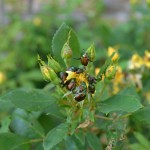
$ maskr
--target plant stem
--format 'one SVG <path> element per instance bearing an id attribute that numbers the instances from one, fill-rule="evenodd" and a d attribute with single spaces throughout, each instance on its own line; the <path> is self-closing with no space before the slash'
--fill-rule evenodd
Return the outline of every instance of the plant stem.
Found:
<path id="1" fill-rule="evenodd" d="M 100 119 L 109 120 L 111 121 L 115 119 L 111 118 L 110 118 L 98 115 L 95 115 L 95 117 Z"/>
<path id="2" fill-rule="evenodd" d="M 43 139 L 34 139 L 30 140 L 30 143 L 34 143 L 43 141 Z"/>

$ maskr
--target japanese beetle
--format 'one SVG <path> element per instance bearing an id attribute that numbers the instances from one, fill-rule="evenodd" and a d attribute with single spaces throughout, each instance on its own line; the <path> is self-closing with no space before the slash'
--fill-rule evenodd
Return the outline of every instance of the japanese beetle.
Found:
<path id="1" fill-rule="evenodd" d="M 92 76 L 88 75 L 88 78 L 87 78 L 90 84 L 96 83 L 96 78 Z"/>
<path id="2" fill-rule="evenodd" d="M 69 71 L 75 72 L 79 69 L 76 67 L 71 67 L 66 70 Z"/>
<path id="3" fill-rule="evenodd" d="M 73 79 L 69 81 L 70 82 L 66 84 L 66 88 L 69 90 L 74 90 L 76 86 L 76 81 L 77 80 Z"/>
<path id="4" fill-rule="evenodd" d="M 59 77 L 61 80 L 61 84 L 64 84 L 64 82 L 66 79 L 68 75 L 66 72 L 61 72 L 59 73 Z"/>
<path id="5" fill-rule="evenodd" d="M 88 89 L 89 93 L 90 93 L 94 94 L 95 92 L 95 86 L 93 84 L 89 84 Z"/>
<path id="6" fill-rule="evenodd" d="M 86 93 L 82 92 L 84 93 L 79 93 L 75 94 L 74 99 L 79 102 L 85 99 L 86 95 Z"/>
<path id="7" fill-rule="evenodd" d="M 83 73 L 85 71 L 83 69 L 79 68 L 76 70 L 77 75 L 78 74 Z"/>
<path id="8" fill-rule="evenodd" d="M 82 55 L 80 59 L 82 65 L 87 66 L 89 61 L 90 61 L 88 56 L 86 52 L 85 54 Z"/>
<path id="9" fill-rule="evenodd" d="M 85 82 L 82 82 L 78 87 L 77 86 L 73 92 L 74 94 L 83 92 L 84 90 L 86 92 L 87 89 L 86 84 Z"/>

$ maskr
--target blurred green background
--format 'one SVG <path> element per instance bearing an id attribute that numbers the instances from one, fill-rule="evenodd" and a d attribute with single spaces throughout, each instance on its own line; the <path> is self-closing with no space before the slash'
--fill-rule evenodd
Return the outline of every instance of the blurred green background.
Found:
<path id="1" fill-rule="evenodd" d="M 80 42 L 81 50 L 88 48 L 93 41 L 95 43 L 97 55 L 95 65 L 98 66 L 106 58 L 108 46 L 113 46 L 117 48 L 121 56 L 120 61 L 121 64 L 125 64 L 131 57 L 131 55 L 137 52 L 139 55 L 143 55 L 145 50 L 150 48 L 150 0 L 87 0 L 47 0 L 41 1 L 43 0 L 0 0 L 0 72 L 0 93 L 20 87 L 26 87 L 43 88 L 47 83 L 43 80 L 37 61 L 37 54 L 41 55 L 45 60 L 47 55 L 51 52 L 51 43 L 53 35 L 62 23 L 64 22 L 70 26 L 75 30 Z"/>

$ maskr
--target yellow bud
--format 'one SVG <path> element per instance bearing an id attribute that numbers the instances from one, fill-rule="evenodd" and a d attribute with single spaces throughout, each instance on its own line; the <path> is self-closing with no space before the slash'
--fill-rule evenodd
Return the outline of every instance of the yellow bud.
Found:
<path id="1" fill-rule="evenodd" d="M 100 68 L 96 68 L 95 71 L 95 75 L 97 76 L 100 71 Z"/>
<path id="2" fill-rule="evenodd" d="M 33 19 L 33 24 L 36 26 L 40 26 L 42 22 L 40 18 L 38 17 L 37 17 Z"/>
<path id="3" fill-rule="evenodd" d="M 112 61 L 115 62 L 119 59 L 119 53 L 118 55 L 117 50 L 112 47 L 108 47 L 108 56 L 110 56 L 115 52 L 114 56 L 112 57 Z"/>
<path id="4" fill-rule="evenodd" d="M 49 68 L 45 66 L 40 66 L 41 71 L 43 76 L 46 81 L 51 81 L 51 79 L 49 75 Z"/>
<path id="5" fill-rule="evenodd" d="M 39 55 L 38 54 L 38 59 L 41 71 L 43 76 L 46 81 L 50 81 L 55 84 L 59 84 L 59 79 L 57 75 L 52 68 L 51 68 L 45 64 L 45 62 L 40 59 Z"/>
<path id="6" fill-rule="evenodd" d="M 123 75 L 122 68 L 118 66 L 117 65 L 116 72 L 114 82 L 117 83 L 122 83 L 124 78 L 124 73 Z"/>
<path id="7" fill-rule="evenodd" d="M 144 59 L 144 65 L 148 68 L 150 68 L 150 53 L 147 49 L 145 52 L 145 55 L 143 61 Z"/>
<path id="8" fill-rule="evenodd" d="M 59 84 L 59 79 L 57 75 L 54 71 L 54 70 L 50 68 L 47 66 L 40 66 L 41 70 L 42 73 L 44 78 L 46 81 L 50 81 L 55 84 L 57 84 L 55 85 Z"/>
<path id="9" fill-rule="evenodd" d="M 143 63 L 143 59 L 141 58 L 142 57 L 137 54 L 134 54 L 131 59 L 130 63 L 129 64 L 129 69 L 138 69 L 142 67 Z"/>
<path id="10" fill-rule="evenodd" d="M 6 81 L 6 77 L 4 73 L 2 72 L 0 72 L 0 84 L 4 83 Z"/>
<path id="11" fill-rule="evenodd" d="M 105 73 L 105 77 L 108 79 L 113 79 L 115 77 L 116 71 L 116 66 L 112 66 L 112 65 L 108 67 Z"/>

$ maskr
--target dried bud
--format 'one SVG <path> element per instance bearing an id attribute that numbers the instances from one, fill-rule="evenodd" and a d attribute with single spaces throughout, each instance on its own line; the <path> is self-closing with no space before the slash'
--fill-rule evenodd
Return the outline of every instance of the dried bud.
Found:
<path id="1" fill-rule="evenodd" d="M 61 72 L 61 67 L 58 62 L 54 60 L 51 56 L 48 56 L 48 66 L 54 70 L 55 72 L 56 73 Z"/>
<path id="2" fill-rule="evenodd" d="M 94 61 L 96 53 L 95 52 L 94 42 L 87 50 L 86 52 L 90 60 L 90 61 Z"/>

